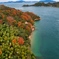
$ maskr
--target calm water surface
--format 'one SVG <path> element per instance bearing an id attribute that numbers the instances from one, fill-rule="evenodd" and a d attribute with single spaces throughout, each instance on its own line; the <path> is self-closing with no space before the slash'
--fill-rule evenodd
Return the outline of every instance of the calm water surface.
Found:
<path id="1" fill-rule="evenodd" d="M 20 7 L 24 4 L 26 3 L 7 3 L 5 4 L 4 2 L 4 5 L 11 7 L 13 7 L 17 9 L 19 9 L 25 11 L 29 11 L 33 12 L 41 17 L 41 20 L 36 22 L 35 23 L 35 27 L 36 29 L 33 33 L 33 37 L 31 41 L 32 46 L 31 47 L 34 54 L 38 57 L 41 57 L 42 55 L 43 59 L 59 59 L 59 8 L 51 7 Z M 29 2 L 28 4 L 30 4 Z M 37 58 L 39 59 L 41 58 Z M 32 2 L 32 4 L 33 4 L 33 3 Z"/>

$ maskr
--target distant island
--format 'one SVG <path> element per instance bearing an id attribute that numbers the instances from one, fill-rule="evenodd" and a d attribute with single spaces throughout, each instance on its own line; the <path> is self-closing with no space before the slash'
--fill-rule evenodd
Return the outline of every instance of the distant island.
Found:
<path id="1" fill-rule="evenodd" d="M 50 6 L 55 7 L 59 7 L 59 2 L 47 2 L 49 3 L 41 2 L 37 2 L 37 3 L 30 5 L 23 5 L 23 7 L 26 7 L 35 6 L 39 7 L 37 6 Z"/>

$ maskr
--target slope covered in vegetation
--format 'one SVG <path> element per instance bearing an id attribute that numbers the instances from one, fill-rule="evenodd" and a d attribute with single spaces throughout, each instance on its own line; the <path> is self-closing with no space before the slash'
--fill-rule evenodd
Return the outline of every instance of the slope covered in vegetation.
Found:
<path id="1" fill-rule="evenodd" d="M 35 59 L 35 57 L 31 51 L 30 49 L 31 43 L 30 45 L 29 35 L 31 34 L 32 30 L 32 28 L 34 24 L 35 19 L 38 19 L 39 21 L 40 17 L 31 12 L 22 12 L 21 10 L 17 10 L 14 8 L 10 8 L 3 5 L 0 5 L 0 59 Z"/>

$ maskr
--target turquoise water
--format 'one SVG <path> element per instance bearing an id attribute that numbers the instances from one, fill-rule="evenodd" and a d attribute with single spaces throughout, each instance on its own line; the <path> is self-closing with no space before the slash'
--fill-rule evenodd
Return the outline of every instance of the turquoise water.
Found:
<path id="1" fill-rule="evenodd" d="M 34 54 L 38 57 L 41 57 L 42 55 L 43 59 L 59 59 L 59 8 L 53 7 L 20 7 L 24 4 L 26 3 L 13 3 L 9 4 L 11 3 L 5 3 L 7 4 L 3 4 L 10 7 L 15 7 L 13 8 L 19 9 L 25 11 L 29 11 L 33 12 L 41 17 L 41 20 L 36 22 L 35 21 L 35 26 L 36 30 L 33 32 L 33 36 L 31 37 L 33 37 L 31 41 L 31 45 L 32 43 L 31 48 Z M 37 58 L 39 59 L 41 58 Z M 30 3 L 29 2 L 29 4 L 30 4 Z"/>

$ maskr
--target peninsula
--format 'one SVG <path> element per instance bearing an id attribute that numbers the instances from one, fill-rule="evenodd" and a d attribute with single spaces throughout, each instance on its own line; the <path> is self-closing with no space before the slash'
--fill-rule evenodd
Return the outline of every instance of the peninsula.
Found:
<path id="1" fill-rule="evenodd" d="M 20 10 L 16 10 L 15 8 L 11 8 L 3 5 L 0 5 L 0 59 L 36 59 L 36 58 L 32 52 L 31 50 L 31 46 L 30 42 L 29 37 L 31 34 L 34 28 L 34 23 L 36 20 L 40 20 L 40 17 L 31 12 L 24 12 Z"/>

